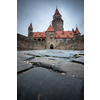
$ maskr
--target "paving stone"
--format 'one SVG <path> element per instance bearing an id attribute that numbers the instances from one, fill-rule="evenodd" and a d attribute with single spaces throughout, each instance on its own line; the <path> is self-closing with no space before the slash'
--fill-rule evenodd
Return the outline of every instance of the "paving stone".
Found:
<path id="1" fill-rule="evenodd" d="M 27 55 L 23 52 L 17 52 L 17 59 L 19 60 L 23 60 L 27 59 L 31 57 L 32 57 L 34 56 Z"/>
<path id="2" fill-rule="evenodd" d="M 20 60 L 17 60 L 17 72 L 19 72 L 30 68 L 31 66 L 32 68 L 32 64 L 24 62 Z"/>
<path id="3" fill-rule="evenodd" d="M 84 56 L 82 56 L 78 58 L 72 60 L 72 62 L 75 62 L 84 64 Z"/>
<path id="4" fill-rule="evenodd" d="M 39 63 L 41 64 L 39 65 L 38 63 L 38 66 L 41 66 L 42 68 L 42 63 L 44 68 L 44 64 L 45 66 L 45 67 L 49 68 L 50 65 L 53 69 L 57 70 L 56 69 L 60 71 L 66 72 L 66 75 L 75 76 L 82 78 L 84 78 L 84 65 L 78 63 L 63 61 L 55 60 L 51 60 L 44 58 L 36 58 L 31 60 L 28 62 Z"/>
<path id="5" fill-rule="evenodd" d="M 83 97 L 84 99 L 83 95 L 84 91 L 83 93 L 83 80 L 81 79 L 71 77 L 66 75 L 61 75 L 63 74 L 56 73 L 48 69 L 39 67 L 34 67 L 36 68 L 33 68 L 27 71 L 22 73 L 17 76 L 17 100 L 81 100 Z"/>
<path id="6" fill-rule="evenodd" d="M 64 61 L 60 62 L 59 66 L 59 70 L 65 71 L 66 73 L 66 75 L 74 76 L 79 77 L 84 79 L 84 65 L 77 63 L 71 62 L 67 62 Z"/>

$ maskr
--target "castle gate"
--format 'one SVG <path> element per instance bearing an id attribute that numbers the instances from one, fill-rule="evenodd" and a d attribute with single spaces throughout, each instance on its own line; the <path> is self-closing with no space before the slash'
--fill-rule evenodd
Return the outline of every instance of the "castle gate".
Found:
<path id="1" fill-rule="evenodd" d="M 50 47 L 50 49 L 53 49 L 53 44 L 51 44 Z"/>

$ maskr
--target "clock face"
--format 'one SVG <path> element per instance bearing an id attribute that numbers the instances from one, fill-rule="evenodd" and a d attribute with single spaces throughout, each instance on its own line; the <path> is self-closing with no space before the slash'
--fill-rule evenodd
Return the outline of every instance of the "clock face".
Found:
<path id="1" fill-rule="evenodd" d="M 57 26 L 61 26 L 61 24 L 57 24 Z"/>

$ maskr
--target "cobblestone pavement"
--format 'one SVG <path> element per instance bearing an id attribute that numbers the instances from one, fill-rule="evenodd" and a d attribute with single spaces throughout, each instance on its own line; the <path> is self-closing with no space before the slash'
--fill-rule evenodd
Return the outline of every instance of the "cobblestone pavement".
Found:
<path id="1" fill-rule="evenodd" d="M 17 99 L 20 100 L 83 100 L 84 98 L 84 65 L 76 62 L 71 62 L 71 59 L 73 59 L 78 59 L 84 56 L 84 51 L 63 50 L 28 50 L 30 51 L 25 50 L 22 51 L 18 51 L 17 54 L 17 75 L 18 73 L 17 80 Z M 76 55 L 83 55 L 78 58 L 75 58 Z M 50 57 L 54 58 L 58 58 L 56 59 L 49 59 Z M 84 58 L 80 59 L 84 62 L 82 59 Z M 62 55 L 62 56 L 59 55 L 63 54 Z M 54 56 L 53 54 L 54 52 Z M 66 55 L 68 56 L 65 56 Z"/>

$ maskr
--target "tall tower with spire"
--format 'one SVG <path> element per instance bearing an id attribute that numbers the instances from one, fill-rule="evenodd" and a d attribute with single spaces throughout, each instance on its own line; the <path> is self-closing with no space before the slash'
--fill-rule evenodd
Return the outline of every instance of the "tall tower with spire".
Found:
<path id="1" fill-rule="evenodd" d="M 53 14 L 52 26 L 55 31 L 64 31 L 63 27 L 63 23 L 62 16 L 59 12 L 56 6 L 56 10 L 54 16 Z"/>
<path id="2" fill-rule="evenodd" d="M 30 23 L 30 26 L 28 28 L 28 38 L 33 38 L 33 30 L 32 23 Z"/>

